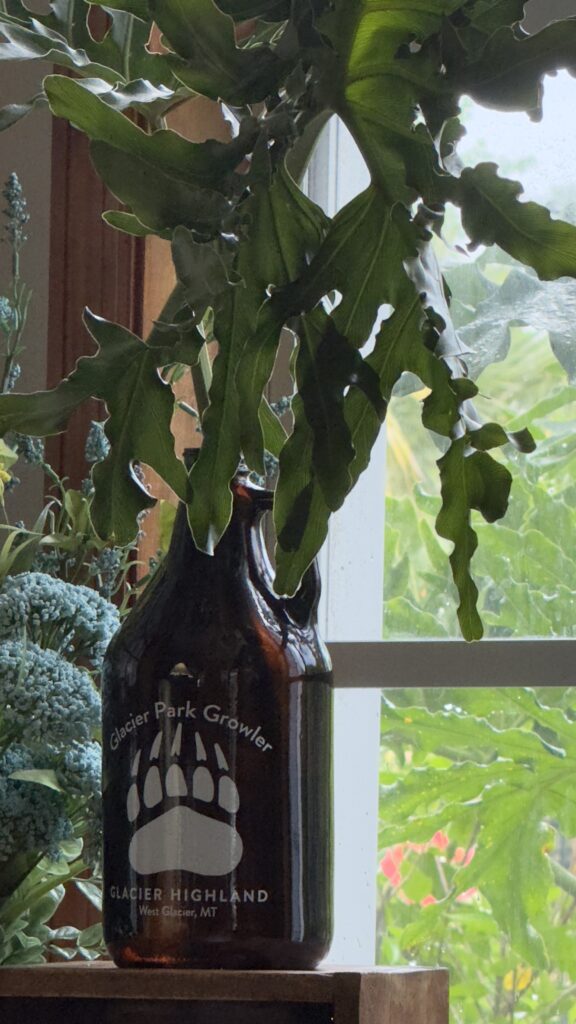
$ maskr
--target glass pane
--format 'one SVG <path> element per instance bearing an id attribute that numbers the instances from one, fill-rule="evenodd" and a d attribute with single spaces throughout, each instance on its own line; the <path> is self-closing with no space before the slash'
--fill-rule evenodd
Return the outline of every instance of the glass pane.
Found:
<path id="1" fill-rule="evenodd" d="M 480 396 L 473 401 L 482 417 L 516 431 L 528 425 L 539 445 L 531 456 L 517 454 L 509 445 L 495 457 L 509 463 L 515 478 L 508 516 L 499 525 L 486 525 L 479 514 L 474 524 L 481 542 L 473 563 L 486 635 L 494 637 L 572 637 L 576 636 L 575 561 L 569 540 L 576 527 L 576 437 L 574 433 L 576 386 L 576 282 L 568 278 L 542 284 L 534 273 L 495 248 L 468 253 L 456 213 L 451 210 L 447 228 L 451 247 L 439 245 L 439 254 L 453 295 L 452 312 L 466 350 L 471 375 L 480 385 Z M 451 546 L 437 538 L 433 524 L 439 509 L 439 484 L 435 463 L 443 451 L 420 425 L 421 402 L 426 393 L 415 378 L 400 385 L 388 415 L 388 449 L 383 636 L 387 639 L 459 637 L 455 595 L 446 556 Z M 473 166 L 486 159 L 497 161 L 501 175 L 524 181 L 527 199 L 548 203 L 555 215 L 575 223 L 576 150 L 568 113 L 576 103 L 576 81 L 566 73 L 546 80 L 544 121 L 534 125 L 525 115 L 493 113 L 465 100 L 465 121 L 469 132 L 460 148 L 465 162 Z"/>
<path id="2" fill-rule="evenodd" d="M 451 1024 L 511 1024 L 576 1024 L 576 805 L 574 782 L 576 767 L 576 690 L 485 689 L 415 690 L 382 691 L 380 802 L 380 840 L 378 878 L 377 960 L 383 965 L 418 964 L 449 967 L 451 978 Z"/>

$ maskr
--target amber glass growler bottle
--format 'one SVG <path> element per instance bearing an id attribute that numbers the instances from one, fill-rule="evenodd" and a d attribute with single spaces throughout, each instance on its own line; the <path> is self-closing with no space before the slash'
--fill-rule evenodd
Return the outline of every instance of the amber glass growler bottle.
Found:
<path id="1" fill-rule="evenodd" d="M 185 966 L 203 968 L 312 968 L 326 955 L 331 938 L 332 847 L 331 822 L 331 683 L 329 658 L 314 626 L 320 586 L 315 568 L 310 569 L 297 596 L 283 601 L 275 595 L 261 534 L 261 519 L 272 498 L 269 492 L 253 487 L 241 472 L 233 482 L 234 508 L 231 524 L 212 557 L 199 552 L 192 541 L 184 505 L 179 509 L 170 550 L 152 582 L 115 637 L 107 655 L 103 681 L 104 821 L 104 929 L 109 951 L 119 966 Z"/>

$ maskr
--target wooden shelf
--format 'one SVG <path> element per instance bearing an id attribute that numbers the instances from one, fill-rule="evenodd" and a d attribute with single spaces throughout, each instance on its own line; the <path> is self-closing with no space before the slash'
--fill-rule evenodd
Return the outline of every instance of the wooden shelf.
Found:
<path id="1" fill-rule="evenodd" d="M 337 968 L 312 972 L 157 970 L 118 969 L 106 962 L 87 965 L 74 964 L 0 968 L 0 1020 L 6 1024 L 151 1024 L 323 1024 L 448 1024 L 448 980 L 446 971 L 420 968 Z"/>

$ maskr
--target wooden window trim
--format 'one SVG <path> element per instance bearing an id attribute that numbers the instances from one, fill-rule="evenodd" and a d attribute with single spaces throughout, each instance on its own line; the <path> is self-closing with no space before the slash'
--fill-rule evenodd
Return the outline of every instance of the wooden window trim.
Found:
<path id="1" fill-rule="evenodd" d="M 82 322 L 83 309 L 87 306 L 97 314 L 120 323 L 137 334 L 142 332 L 145 241 L 110 229 L 101 218 L 104 211 L 118 206 L 99 180 L 91 163 L 87 138 L 63 121 L 55 120 L 53 124 L 50 250 L 50 287 L 47 353 L 47 386 L 53 387 L 74 368 L 76 360 L 82 356 L 95 354 L 95 345 Z M 102 418 L 102 408 L 94 401 L 85 405 L 74 414 L 68 430 L 51 441 L 49 453 L 54 468 L 76 487 L 88 473 L 84 457 L 84 442 L 91 419 Z"/>

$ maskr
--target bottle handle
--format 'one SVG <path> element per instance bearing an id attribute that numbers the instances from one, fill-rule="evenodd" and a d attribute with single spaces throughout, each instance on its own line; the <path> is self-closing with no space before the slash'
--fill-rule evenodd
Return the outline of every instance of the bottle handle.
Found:
<path id="1" fill-rule="evenodd" d="M 317 564 L 314 560 L 304 574 L 298 590 L 292 597 L 281 597 L 273 590 L 273 572 L 262 535 L 262 516 L 273 508 L 273 492 L 263 491 L 254 495 L 255 514 L 250 531 L 251 560 L 255 569 L 255 583 L 276 612 L 282 614 L 300 628 L 306 628 L 315 624 L 320 594 L 320 577 Z"/>
<path id="2" fill-rule="evenodd" d="M 283 599 L 289 617 L 299 626 L 305 628 L 310 627 L 316 623 L 317 611 L 320 598 L 320 575 L 316 560 L 314 560 L 303 575 L 300 585 L 293 597 Z"/>

